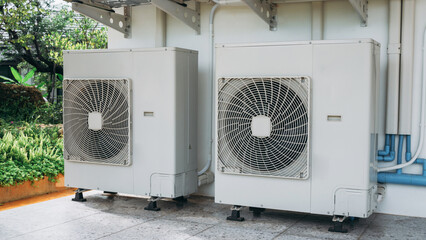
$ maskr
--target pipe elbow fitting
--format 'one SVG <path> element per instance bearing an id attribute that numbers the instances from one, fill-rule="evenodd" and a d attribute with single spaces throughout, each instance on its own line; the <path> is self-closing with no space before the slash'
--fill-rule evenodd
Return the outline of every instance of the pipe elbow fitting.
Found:
<path id="1" fill-rule="evenodd" d="M 391 151 L 389 155 L 388 156 L 384 156 L 382 161 L 389 162 L 393 161 L 395 158 L 395 151 Z"/>
<path id="2" fill-rule="evenodd" d="M 385 156 L 389 155 L 390 151 L 390 146 L 388 145 L 386 145 L 384 149 L 385 150 L 379 150 L 378 153 L 379 156 Z"/>
<path id="3" fill-rule="evenodd" d="M 407 162 L 410 161 L 412 156 L 410 152 L 409 152 L 405 154 L 405 158 Z"/>

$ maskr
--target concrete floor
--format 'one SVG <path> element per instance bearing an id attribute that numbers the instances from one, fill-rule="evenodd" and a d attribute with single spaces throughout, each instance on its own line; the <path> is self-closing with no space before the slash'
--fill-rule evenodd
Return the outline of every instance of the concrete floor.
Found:
<path id="1" fill-rule="evenodd" d="M 72 202 L 70 196 L 0 212 L 0 239 L 118 239 L 122 240 L 133 239 L 286 239 L 426 239 L 426 219 L 376 214 L 367 219 L 360 219 L 347 234 L 327 232 L 330 225 L 331 217 L 268 210 L 256 219 L 246 207 L 241 214 L 247 219 L 243 222 L 231 222 L 224 220 L 230 213 L 230 206 L 215 204 L 212 198 L 198 197 L 192 196 L 183 208 L 178 208 L 174 202 L 168 201 L 159 201 L 160 212 L 152 212 L 143 210 L 147 203 L 146 199 L 126 196 L 107 196 L 98 191 L 92 191 L 84 194 L 88 201 L 84 203 Z"/>

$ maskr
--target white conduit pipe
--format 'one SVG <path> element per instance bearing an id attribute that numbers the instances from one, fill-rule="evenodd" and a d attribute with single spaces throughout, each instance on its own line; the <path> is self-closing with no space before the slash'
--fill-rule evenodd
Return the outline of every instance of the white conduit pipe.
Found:
<path id="1" fill-rule="evenodd" d="M 211 48 L 210 57 L 211 64 L 209 72 L 209 76 L 211 84 L 211 105 L 210 128 L 211 126 L 210 133 L 211 134 L 210 141 L 210 157 L 208 161 L 204 167 L 198 172 L 198 176 L 199 176 L 205 173 L 210 167 L 212 162 L 213 154 L 213 135 L 214 137 L 213 116 L 214 118 L 213 112 L 215 112 L 215 97 L 214 90 L 214 63 L 215 59 L 214 52 L 214 16 L 217 9 L 220 5 L 219 4 L 215 4 L 211 10 L 210 12 L 209 25 L 209 32 Z M 216 3 L 220 1 L 214 1 Z"/>
<path id="2" fill-rule="evenodd" d="M 404 0 L 402 5 L 401 50 L 401 61 L 399 89 L 399 109 L 398 132 L 399 135 L 411 135 L 412 125 L 412 109 L 413 77 L 414 53 L 415 13 L 416 9 L 415 8 L 416 0 Z"/>
<path id="3" fill-rule="evenodd" d="M 215 3 L 220 5 L 224 5 L 236 3 L 242 3 L 242 1 L 240 0 L 211 0 Z"/>
<path id="4" fill-rule="evenodd" d="M 382 172 L 394 170 L 403 168 L 408 166 L 414 163 L 420 154 L 420 153 L 422 149 L 424 138 L 424 133 L 425 123 L 424 125 L 425 117 L 426 93 L 426 48 L 426 29 L 425 27 L 423 38 L 423 56 L 422 77 L 422 85 L 421 100 L 421 104 L 420 133 L 419 141 L 418 145 L 417 150 L 414 156 L 408 162 L 389 167 L 381 168 L 378 169 L 378 172 Z"/>
<path id="5" fill-rule="evenodd" d="M 401 46 L 401 20 L 402 0 L 390 0 L 389 5 L 389 39 L 387 52 L 388 54 L 388 68 L 387 91 L 386 114 L 386 134 L 398 134 L 399 101 L 399 90 Z"/>

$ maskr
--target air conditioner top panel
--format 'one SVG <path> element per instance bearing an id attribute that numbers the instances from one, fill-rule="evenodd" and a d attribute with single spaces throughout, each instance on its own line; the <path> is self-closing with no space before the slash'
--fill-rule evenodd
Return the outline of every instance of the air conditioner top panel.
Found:
<path id="1" fill-rule="evenodd" d="M 188 49 L 173 47 L 164 47 L 160 48 L 147 48 L 127 49 L 101 49 L 81 50 L 64 50 L 63 52 L 64 54 L 68 54 L 97 53 L 101 53 L 122 52 L 154 52 L 169 51 L 182 52 L 194 54 L 198 54 L 198 51 Z"/>
<path id="2" fill-rule="evenodd" d="M 258 43 L 247 43 L 225 44 L 219 44 L 221 43 L 216 44 L 216 48 L 220 48 L 251 47 L 272 46 L 281 46 L 302 45 L 311 45 L 309 44 L 316 45 L 337 44 L 344 44 L 365 43 L 369 43 L 380 46 L 380 43 L 376 41 L 373 39 L 365 38 L 367 39 L 358 39 L 336 40 L 329 40 L 307 41 L 300 41 L 280 42 Z"/>

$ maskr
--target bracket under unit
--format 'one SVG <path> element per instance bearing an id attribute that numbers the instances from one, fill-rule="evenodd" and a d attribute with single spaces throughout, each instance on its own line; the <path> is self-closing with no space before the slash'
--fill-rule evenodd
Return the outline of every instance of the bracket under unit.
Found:
<path id="1" fill-rule="evenodd" d="M 101 23 L 122 33 L 123 33 L 125 38 L 130 37 L 131 31 L 131 7 L 124 7 L 124 15 L 118 14 L 112 11 L 110 11 L 100 8 L 74 2 L 72 4 L 72 9 Z"/>
<path id="2" fill-rule="evenodd" d="M 349 1 L 353 7 L 360 17 L 361 19 L 361 26 L 367 26 L 368 14 L 368 0 L 349 0 Z"/>
<path id="3" fill-rule="evenodd" d="M 153 0 L 149 1 L 155 6 L 168 14 L 181 21 L 188 26 L 194 29 L 197 33 L 198 34 L 200 34 L 200 4 L 199 2 L 195 2 L 195 10 L 183 6 L 174 1 L 166 0 Z"/>
<path id="4" fill-rule="evenodd" d="M 276 31 L 277 29 L 277 21 L 276 17 L 277 9 L 276 4 L 273 4 L 271 0 L 242 0 L 245 4 L 249 6 L 254 12 L 268 24 L 271 31 Z"/>

